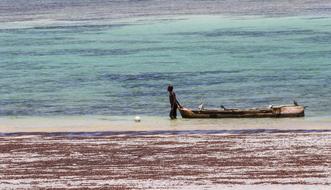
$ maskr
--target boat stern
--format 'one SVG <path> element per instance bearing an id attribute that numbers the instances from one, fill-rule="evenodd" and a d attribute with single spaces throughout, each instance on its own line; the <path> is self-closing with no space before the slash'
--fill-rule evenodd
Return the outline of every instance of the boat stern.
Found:
<path id="1" fill-rule="evenodd" d="M 273 108 L 273 112 L 275 113 L 281 117 L 302 117 L 304 116 L 304 112 L 305 110 L 304 106 L 299 106 L 292 105 L 288 106 L 282 106 Z"/>

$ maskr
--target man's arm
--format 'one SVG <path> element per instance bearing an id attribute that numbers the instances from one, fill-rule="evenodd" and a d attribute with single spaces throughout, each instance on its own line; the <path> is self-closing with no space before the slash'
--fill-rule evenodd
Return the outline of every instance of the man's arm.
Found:
<path id="1" fill-rule="evenodd" d="M 175 94 L 174 95 L 175 102 L 178 106 L 179 107 L 181 108 L 182 106 L 181 105 L 178 101 Z"/>
<path id="2" fill-rule="evenodd" d="M 176 101 L 177 105 L 181 108 L 182 108 L 182 106 L 178 101 L 177 99 Z"/>

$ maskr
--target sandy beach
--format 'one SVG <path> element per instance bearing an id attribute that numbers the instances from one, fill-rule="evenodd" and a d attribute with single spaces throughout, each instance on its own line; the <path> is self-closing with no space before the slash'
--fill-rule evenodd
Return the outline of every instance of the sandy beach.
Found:
<path id="1" fill-rule="evenodd" d="M 321 0 L 132 0 L 0 0 L 0 189 L 61 189 L 162 190 L 217 190 L 221 189 L 250 190 L 331 190 L 331 23 L 331 1 Z M 270 114 L 268 109 L 283 105 L 299 105 L 305 107 L 305 117 L 296 118 L 186 119 L 178 115 L 174 121 L 174 111 L 169 115 L 177 100 L 184 108 L 207 110 L 232 110 L 236 113 L 243 109 L 259 108 Z M 302 110 L 295 116 L 303 116 Z"/>
<path id="2" fill-rule="evenodd" d="M 98 133 L 88 135 L 69 133 L 34 133 L 8 134 L 0 138 L 0 160 L 0 179 L 1 189 L 64 189 L 155 189 L 264 189 L 268 188 L 281 189 L 329 189 L 331 182 L 331 133 L 320 131 L 306 133 L 306 132 L 279 131 L 267 133 L 255 133 L 243 132 L 239 134 L 216 134 L 138 135 L 127 134 L 105 135 Z"/>

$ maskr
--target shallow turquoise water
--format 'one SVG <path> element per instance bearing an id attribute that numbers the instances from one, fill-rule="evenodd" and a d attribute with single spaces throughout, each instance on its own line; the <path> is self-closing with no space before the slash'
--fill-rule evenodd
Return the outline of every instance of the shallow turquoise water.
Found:
<path id="1" fill-rule="evenodd" d="M 312 16 L 271 17 L 255 16 L 201 16 L 178 16 L 152 17 L 145 20 L 128 20 L 94 25 L 88 24 L 49 26 L 28 28 L 0 29 L 0 112 L 1 116 L 23 115 L 145 115 L 168 116 L 168 100 L 166 87 L 169 83 L 173 84 L 181 103 L 189 107 L 195 107 L 201 102 L 205 102 L 207 107 L 218 107 L 222 104 L 228 107 L 251 107 L 291 103 L 293 99 L 308 107 L 307 116 L 329 116 L 331 112 L 330 104 L 331 62 L 331 18 Z"/>

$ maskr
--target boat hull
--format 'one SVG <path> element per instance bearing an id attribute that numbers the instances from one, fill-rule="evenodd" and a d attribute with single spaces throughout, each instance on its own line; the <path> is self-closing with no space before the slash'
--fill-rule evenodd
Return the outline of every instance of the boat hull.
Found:
<path id="1" fill-rule="evenodd" d="M 241 109 L 218 109 L 210 110 L 206 109 L 202 110 L 193 110 L 186 108 L 179 108 L 179 110 L 183 118 L 267 118 L 265 117 L 273 118 L 296 117 L 303 117 L 304 115 L 304 109 L 306 109 L 302 106 L 286 105 L 282 106 L 277 106 L 270 108 L 263 108 Z"/>

